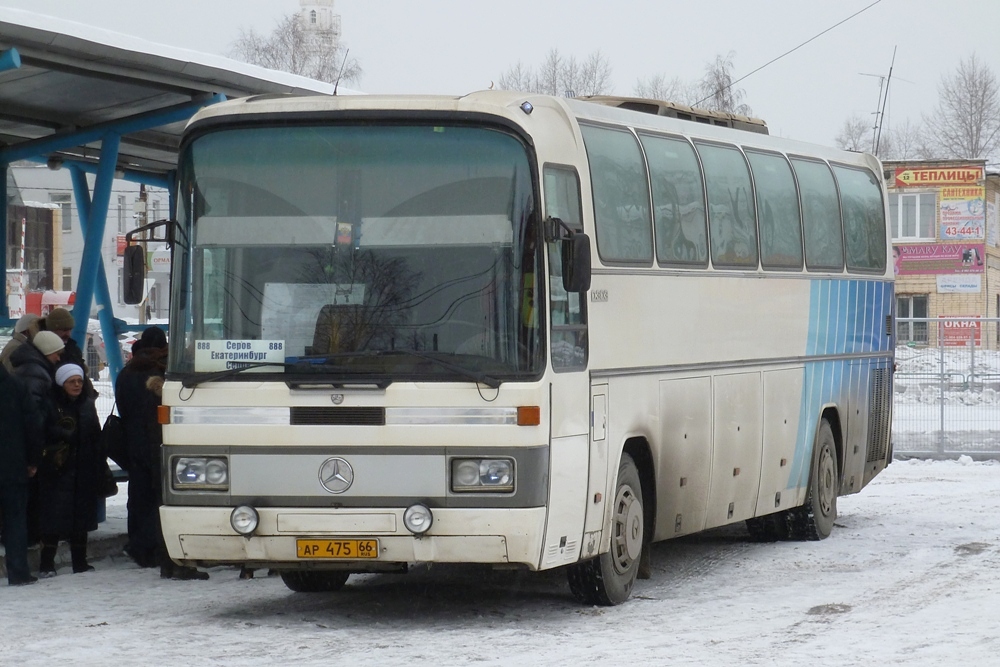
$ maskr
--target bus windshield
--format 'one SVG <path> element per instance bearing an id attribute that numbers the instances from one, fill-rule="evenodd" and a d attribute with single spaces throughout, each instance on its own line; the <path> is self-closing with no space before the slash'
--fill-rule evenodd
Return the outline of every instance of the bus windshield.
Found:
<path id="1" fill-rule="evenodd" d="M 251 125 L 206 132 L 187 144 L 180 162 L 178 217 L 180 226 L 173 264 L 172 339 L 169 372 L 185 374 L 215 373 L 251 362 L 262 364 L 232 377 L 257 379 L 328 376 L 329 381 L 462 381 L 481 373 L 500 379 L 538 377 L 544 362 L 544 342 L 537 311 L 541 256 L 533 177 L 524 143 L 505 130 L 460 125 L 286 124 L 276 127 Z"/>

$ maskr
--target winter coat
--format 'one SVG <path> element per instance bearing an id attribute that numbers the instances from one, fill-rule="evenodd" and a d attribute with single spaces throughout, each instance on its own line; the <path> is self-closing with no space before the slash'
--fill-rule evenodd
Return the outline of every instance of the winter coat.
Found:
<path id="1" fill-rule="evenodd" d="M 161 401 L 159 393 L 149 387 L 158 386 L 157 381 L 162 380 L 165 372 L 167 349 L 150 348 L 138 351 L 118 375 L 115 390 L 118 412 L 122 420 L 130 459 L 130 466 L 142 466 L 145 470 L 154 472 L 157 477 L 160 466 L 160 446 L 162 442 L 162 428 L 159 423 L 157 412 Z"/>
<path id="2" fill-rule="evenodd" d="M 39 408 L 45 413 L 45 419 L 49 416 L 52 399 L 51 389 L 56 385 L 54 379 L 55 367 L 33 344 L 22 344 L 11 355 L 10 359 L 16 375 L 23 380 Z"/>
<path id="3" fill-rule="evenodd" d="M 97 529 L 97 506 L 103 490 L 104 464 L 98 452 L 98 443 L 101 427 L 93 398 L 85 394 L 73 399 L 61 388 L 54 388 L 53 395 L 56 423 L 50 432 L 56 434 L 46 441 L 38 471 L 40 531 L 44 535 L 56 535 L 63 538 Z"/>
<path id="4" fill-rule="evenodd" d="M 23 333 L 16 333 L 11 338 L 0 352 L 0 362 L 5 367 L 8 372 L 13 373 L 14 371 L 13 365 L 11 364 L 10 357 L 16 349 L 28 341 L 27 336 Z"/>
<path id="5" fill-rule="evenodd" d="M 27 466 L 37 466 L 41 457 L 43 426 L 41 416 L 35 403 L 28 394 L 23 382 L 0 365 L 0 448 L 0 486 L 7 484 L 24 484 L 28 483 Z"/>

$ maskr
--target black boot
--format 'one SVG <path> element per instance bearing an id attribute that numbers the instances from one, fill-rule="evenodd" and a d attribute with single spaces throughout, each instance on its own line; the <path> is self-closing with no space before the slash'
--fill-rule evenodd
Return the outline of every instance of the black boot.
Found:
<path id="1" fill-rule="evenodd" d="M 173 572 L 171 578 L 177 580 L 205 580 L 209 579 L 209 575 L 207 572 L 203 572 L 193 567 L 181 566 L 174 565 Z"/>
<path id="2" fill-rule="evenodd" d="M 42 537 L 42 546 L 40 554 L 40 562 L 39 575 L 42 579 L 56 576 L 56 571 L 54 562 L 57 551 L 57 541 L 47 537 Z"/>
<path id="3" fill-rule="evenodd" d="M 87 562 L 87 546 L 86 541 L 79 543 L 71 543 L 71 549 L 72 569 L 74 573 L 80 573 L 93 571 L 96 569 Z"/>

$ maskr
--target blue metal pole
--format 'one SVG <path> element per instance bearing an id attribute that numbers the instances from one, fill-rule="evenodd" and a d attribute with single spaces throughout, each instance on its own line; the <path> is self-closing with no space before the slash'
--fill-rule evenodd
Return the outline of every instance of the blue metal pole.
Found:
<path id="1" fill-rule="evenodd" d="M 112 134 L 118 137 L 124 135 L 173 123 L 186 121 L 202 107 L 226 100 L 224 95 L 217 94 L 198 101 L 181 104 L 171 108 L 140 114 L 124 119 L 99 124 L 79 130 L 60 132 L 50 136 L 6 146 L 0 147 L 0 161 L 9 163 L 72 148 L 104 139 Z"/>
<path id="2" fill-rule="evenodd" d="M 86 234 L 77 287 L 75 306 L 73 310 L 75 322 L 73 337 L 82 347 L 86 340 L 86 330 L 95 291 L 95 283 L 100 269 L 101 249 L 120 142 L 120 136 L 116 134 L 108 134 L 102 140 L 99 168 L 94 187 L 94 194 L 90 209 L 89 222 Z"/>
<path id="3" fill-rule="evenodd" d="M 21 64 L 20 55 L 16 48 L 11 48 L 4 51 L 0 51 L 0 72 L 8 70 L 20 68 Z"/>
<path id="4" fill-rule="evenodd" d="M 172 186 L 169 178 L 161 174 L 125 168 L 119 170 L 117 180 L 143 184 L 166 189 Z M 61 159 L 61 166 L 69 168 L 77 168 L 88 174 L 96 174 L 98 170 L 98 164 L 74 159 Z M 45 156 L 28 157 L 28 161 L 44 164 L 49 163 L 49 158 Z"/>
<path id="5" fill-rule="evenodd" d="M 115 386 L 117 376 L 123 367 L 123 361 L 120 347 L 118 343 L 117 332 L 114 321 L 113 303 L 111 299 L 103 258 L 99 255 L 99 261 L 97 277 L 97 290 L 98 314 L 109 368 L 112 387 Z M 88 238 L 87 232 L 90 222 L 92 206 L 85 172 L 75 167 L 70 168 L 81 227 L 85 240 Z"/>

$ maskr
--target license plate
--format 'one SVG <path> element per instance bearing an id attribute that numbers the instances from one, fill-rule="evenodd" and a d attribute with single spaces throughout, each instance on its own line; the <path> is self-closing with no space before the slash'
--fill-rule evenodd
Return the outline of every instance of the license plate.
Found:
<path id="1" fill-rule="evenodd" d="M 373 559 L 378 557 L 379 548 L 377 539 L 297 539 L 297 554 L 298 558 L 335 559 Z"/>

